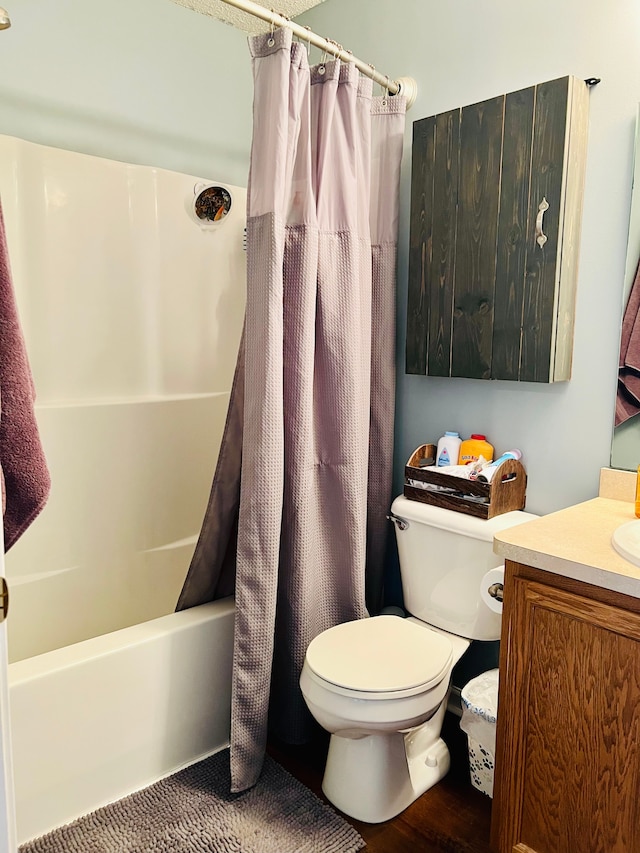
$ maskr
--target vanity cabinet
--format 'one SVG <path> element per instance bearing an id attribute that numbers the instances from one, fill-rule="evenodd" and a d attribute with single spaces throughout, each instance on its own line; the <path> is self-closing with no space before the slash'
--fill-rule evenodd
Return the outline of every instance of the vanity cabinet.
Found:
<path id="1" fill-rule="evenodd" d="M 499 853 L 627 853 L 640 850 L 640 621 L 640 599 L 614 592 L 507 560 L 506 564 L 501 651 L 496 766 L 492 820 L 492 848 Z"/>
<path id="2" fill-rule="evenodd" d="M 409 279 L 407 318 L 406 373 L 429 375 L 550 382 L 570 379 L 576 286 L 588 120 L 588 85 L 575 77 L 566 77 L 413 122 Z"/>

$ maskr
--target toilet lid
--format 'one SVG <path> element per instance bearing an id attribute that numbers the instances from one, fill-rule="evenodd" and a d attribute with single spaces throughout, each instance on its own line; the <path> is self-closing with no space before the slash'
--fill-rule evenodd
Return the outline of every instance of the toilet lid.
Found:
<path id="1" fill-rule="evenodd" d="M 366 692 L 384 692 L 403 691 L 418 687 L 428 689 L 441 681 L 449 669 L 453 653 L 452 644 L 446 636 L 397 616 L 385 615 L 340 624 L 319 634 L 307 648 L 306 663 L 317 676 L 340 687 Z"/>

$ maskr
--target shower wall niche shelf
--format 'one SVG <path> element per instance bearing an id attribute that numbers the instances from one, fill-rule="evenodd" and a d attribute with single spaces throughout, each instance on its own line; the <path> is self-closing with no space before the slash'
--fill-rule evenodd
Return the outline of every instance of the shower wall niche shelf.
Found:
<path id="1" fill-rule="evenodd" d="M 413 126 L 409 284 L 407 323 L 406 373 L 544 382 L 564 381 L 571 376 L 574 315 L 588 121 L 588 85 L 582 80 L 569 76 L 416 121 Z"/>

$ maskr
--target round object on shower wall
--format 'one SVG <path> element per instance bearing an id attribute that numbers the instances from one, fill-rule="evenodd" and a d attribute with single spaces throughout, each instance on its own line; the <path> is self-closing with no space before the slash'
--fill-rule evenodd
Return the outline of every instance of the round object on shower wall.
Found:
<path id="1" fill-rule="evenodd" d="M 220 185 L 209 183 L 197 183 L 194 188 L 194 196 L 192 208 L 195 219 L 202 229 L 209 230 L 217 227 L 224 221 L 232 206 L 232 196 L 228 189 Z"/>

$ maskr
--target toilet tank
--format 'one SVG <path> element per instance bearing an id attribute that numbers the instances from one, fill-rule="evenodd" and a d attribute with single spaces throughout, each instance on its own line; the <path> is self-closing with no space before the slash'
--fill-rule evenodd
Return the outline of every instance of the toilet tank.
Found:
<path id="1" fill-rule="evenodd" d="M 431 625 L 462 637 L 478 640 L 495 640 L 500 638 L 501 614 L 494 611 L 483 600 L 481 590 L 484 576 L 492 569 L 503 566 L 503 562 L 493 551 L 493 537 L 497 532 L 533 519 L 535 515 L 521 511 L 512 511 L 486 520 L 411 500 L 400 495 L 392 504 L 398 548 L 405 609 L 413 616 Z"/>

